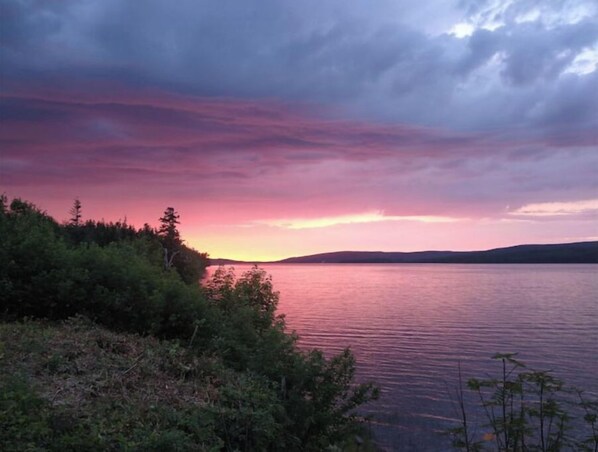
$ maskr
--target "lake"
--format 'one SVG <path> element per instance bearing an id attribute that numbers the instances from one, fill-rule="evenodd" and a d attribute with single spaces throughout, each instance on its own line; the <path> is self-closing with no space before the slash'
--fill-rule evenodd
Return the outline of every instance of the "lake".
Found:
<path id="1" fill-rule="evenodd" d="M 470 377 L 498 376 L 499 364 L 489 359 L 495 352 L 518 352 L 520 360 L 537 370 L 551 370 L 555 376 L 594 393 L 598 393 L 598 265 L 470 265 L 422 264 L 263 264 L 262 268 L 272 275 L 274 286 L 280 293 L 279 312 L 285 314 L 288 328 L 299 333 L 301 348 L 318 347 L 331 354 L 350 346 L 357 358 L 357 380 L 377 382 L 382 391 L 380 400 L 365 409 L 376 417 L 371 426 L 378 443 L 386 450 L 447 450 L 449 440 L 439 433 L 454 425 L 458 415 L 455 406 L 454 390 L 457 385 L 459 364 L 465 381 Z M 237 265 L 237 275 L 250 267 L 245 265 Z"/>

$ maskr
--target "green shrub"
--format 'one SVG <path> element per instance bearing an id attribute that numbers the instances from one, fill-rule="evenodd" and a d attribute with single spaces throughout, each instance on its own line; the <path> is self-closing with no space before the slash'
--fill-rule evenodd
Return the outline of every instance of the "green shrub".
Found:
<path id="1" fill-rule="evenodd" d="M 480 437 L 473 433 L 472 424 L 479 424 L 479 420 L 468 415 L 462 390 L 458 390 L 459 402 L 462 420 L 460 425 L 450 430 L 453 440 L 453 446 L 459 449 L 469 451 L 493 450 L 500 451 L 524 451 L 528 450 L 541 451 L 581 450 L 598 451 L 598 402 L 585 399 L 582 392 L 566 387 L 562 381 L 545 371 L 530 370 L 521 362 L 517 360 L 514 353 L 500 353 L 493 356 L 501 365 L 501 375 L 497 378 L 470 378 L 467 383 L 467 388 L 476 394 L 486 418 L 486 432 Z M 573 422 L 577 416 L 577 426 L 573 429 Z M 578 402 L 571 396 L 577 394 Z"/>

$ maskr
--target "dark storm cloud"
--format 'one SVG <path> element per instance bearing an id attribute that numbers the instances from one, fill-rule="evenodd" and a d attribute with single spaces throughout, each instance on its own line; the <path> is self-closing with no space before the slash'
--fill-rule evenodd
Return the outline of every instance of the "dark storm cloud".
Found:
<path id="1" fill-rule="evenodd" d="M 598 124 L 598 112 L 588 104 L 594 94 L 596 73 L 584 74 L 566 72 L 580 52 L 598 45 L 597 7 L 590 1 L 440 2 L 432 2 L 427 10 L 416 1 L 387 2 L 304 1 L 300 2 L 260 1 L 145 1 L 71 1 L 59 2 L 6 0 L 2 1 L 1 54 L 5 90 L 17 79 L 46 85 L 58 80 L 88 81 L 111 80 L 134 86 L 156 87 L 185 94 L 224 97 L 267 98 L 322 103 L 361 118 L 470 129 L 519 125 L 531 127 L 563 127 L 563 120 L 589 126 Z M 472 35 L 459 38 L 447 32 L 454 24 L 470 21 L 474 28 Z"/>

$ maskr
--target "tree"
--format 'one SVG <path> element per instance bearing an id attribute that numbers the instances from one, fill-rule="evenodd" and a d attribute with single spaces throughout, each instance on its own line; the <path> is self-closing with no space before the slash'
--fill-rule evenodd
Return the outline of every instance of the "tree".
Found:
<path id="1" fill-rule="evenodd" d="M 2 193 L 4 194 L 0 195 L 0 214 L 3 214 L 7 212 L 8 206 L 8 199 L 6 195 L 7 194 Z"/>
<path id="2" fill-rule="evenodd" d="M 82 206 L 80 201 L 77 197 L 73 203 L 73 205 L 69 212 L 71 216 L 70 221 L 69 219 L 69 224 L 75 226 L 79 226 L 81 222 L 81 216 L 82 218 L 81 209 Z"/>
<path id="3" fill-rule="evenodd" d="M 164 252 L 164 267 L 169 268 L 172 266 L 174 258 L 180 251 L 182 241 L 177 226 L 180 222 L 178 221 L 180 217 L 173 207 L 168 207 L 165 211 L 163 216 L 159 220 L 161 224 L 157 234 L 161 240 Z"/>

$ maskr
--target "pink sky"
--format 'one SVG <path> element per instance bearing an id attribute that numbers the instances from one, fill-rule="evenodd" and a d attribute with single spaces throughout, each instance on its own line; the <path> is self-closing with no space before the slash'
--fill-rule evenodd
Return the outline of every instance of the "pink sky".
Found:
<path id="1" fill-rule="evenodd" d="M 598 4 L 592 0 L 568 0 L 556 2 L 508 1 L 383 0 L 272 2 L 262 0 L 147 2 L 141 10 L 136 2 L 124 0 L 7 2 L 0 10 L 0 193 L 29 200 L 64 222 L 75 197 L 82 201 L 84 219 L 126 220 L 134 225 L 155 224 L 166 207 L 173 206 L 181 215 L 181 232 L 190 245 L 215 257 L 268 260 L 312 253 L 345 250 L 474 250 L 519 244 L 585 241 L 598 239 Z"/>
<path id="2" fill-rule="evenodd" d="M 125 91 L 120 87 L 96 87 L 95 92 L 61 90 L 57 92 L 15 89 L 1 98 L 13 108 L 0 132 L 2 143 L 2 183 L 8 195 L 31 200 L 59 220 L 64 220 L 75 196 L 82 200 L 84 217 L 111 220 L 125 219 L 139 227 L 146 222 L 155 225 L 164 207 L 174 206 L 181 215 L 181 232 L 190 245 L 215 257 L 267 260 L 334 250 L 370 250 L 407 251 L 437 249 L 472 250 L 526 243 L 549 243 L 597 239 L 596 216 L 598 208 L 593 169 L 597 163 L 592 136 L 556 134 L 522 138 L 505 133 L 458 133 L 436 128 L 329 118 L 327 109 L 316 105 L 180 96 L 152 90 Z"/>

